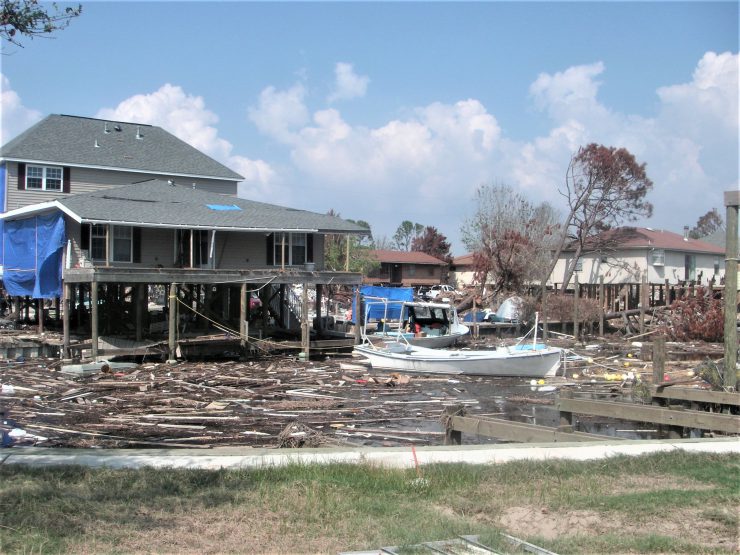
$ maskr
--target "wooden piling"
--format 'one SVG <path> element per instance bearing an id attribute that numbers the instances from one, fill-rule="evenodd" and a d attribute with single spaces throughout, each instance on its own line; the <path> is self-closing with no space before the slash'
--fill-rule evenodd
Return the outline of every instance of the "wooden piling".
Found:
<path id="1" fill-rule="evenodd" d="M 738 211 L 740 203 L 740 191 L 725 191 L 726 219 L 726 246 L 725 279 L 724 360 L 724 379 L 723 384 L 726 389 L 733 391 L 737 386 L 737 373 L 736 369 L 738 344 L 737 331 L 737 298 L 738 276 Z"/>
<path id="2" fill-rule="evenodd" d="M 653 383 L 658 385 L 663 383 L 664 377 L 666 354 L 666 340 L 664 336 L 657 336 L 653 342 L 653 352 L 652 356 L 653 370 Z"/>
<path id="3" fill-rule="evenodd" d="M 37 315 L 37 319 L 38 333 L 43 335 L 44 331 L 44 298 L 40 299 L 37 299 L 37 307 L 36 311 Z"/>
<path id="4" fill-rule="evenodd" d="M 599 301 L 599 337 L 604 338 L 605 318 L 604 319 L 605 312 L 604 285 L 604 276 L 599 276 L 599 291 L 598 295 Z"/>
<path id="5" fill-rule="evenodd" d="M 63 311 L 62 315 L 63 339 L 63 358 L 70 358 L 70 319 L 72 307 L 73 287 L 71 284 L 65 283 L 63 285 Z"/>
<path id="6" fill-rule="evenodd" d="M 308 361 L 310 354 L 310 323 L 308 317 L 308 308 L 309 304 L 308 299 L 308 284 L 303 282 L 301 320 L 301 342 L 302 352 L 305 360 Z"/>
<path id="7" fill-rule="evenodd" d="M 98 334 L 99 318 L 98 295 L 99 291 L 98 283 L 93 282 L 90 284 L 91 322 L 91 348 L 92 352 L 91 354 L 93 361 L 97 361 L 98 353 Z"/>
<path id="8" fill-rule="evenodd" d="M 242 282 L 240 292 L 240 327 L 239 325 L 240 341 L 241 347 L 245 349 L 247 342 L 247 320 L 249 315 L 248 312 L 248 299 L 247 284 Z"/>
<path id="9" fill-rule="evenodd" d="M 573 315 L 573 325 L 574 339 L 578 342 L 579 334 L 579 306 L 580 288 L 578 276 L 576 272 L 574 275 L 574 292 Z"/>
<path id="10" fill-rule="evenodd" d="M 168 362 L 176 362 L 176 341 L 177 319 L 177 283 L 171 283 L 169 289 L 168 302 L 169 300 L 169 315 L 168 338 L 169 357 Z"/>

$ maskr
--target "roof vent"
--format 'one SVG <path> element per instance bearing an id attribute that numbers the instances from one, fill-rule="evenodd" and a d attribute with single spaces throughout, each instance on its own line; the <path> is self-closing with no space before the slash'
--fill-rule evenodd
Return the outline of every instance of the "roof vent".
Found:
<path id="1" fill-rule="evenodd" d="M 96 139 L 94 143 L 94 148 L 100 148 L 100 145 L 97 139 Z"/>
<path id="2" fill-rule="evenodd" d="M 108 127 L 108 122 L 105 122 L 104 125 L 104 133 L 109 135 L 110 131 Z"/>
<path id="3" fill-rule="evenodd" d="M 689 237 L 689 227 L 690 226 L 686 225 L 684 227 L 684 232 L 683 239 L 684 241 L 688 241 Z"/>
<path id="4" fill-rule="evenodd" d="M 175 184 L 175 183 L 173 179 L 168 179 L 167 183 L 171 186 L 174 186 Z"/>
<path id="5" fill-rule="evenodd" d="M 141 127 L 137 126 L 136 139 L 140 140 L 143 139 L 143 135 L 141 133 L 140 128 Z"/>
<path id="6" fill-rule="evenodd" d="M 117 124 L 117 125 L 114 126 L 114 130 L 118 132 L 120 132 L 122 130 L 121 126 Z"/>

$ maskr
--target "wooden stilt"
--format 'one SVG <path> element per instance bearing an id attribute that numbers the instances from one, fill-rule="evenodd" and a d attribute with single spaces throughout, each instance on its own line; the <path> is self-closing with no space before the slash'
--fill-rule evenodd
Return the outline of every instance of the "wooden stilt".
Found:
<path id="1" fill-rule="evenodd" d="M 301 343 L 304 360 L 308 361 L 310 354 L 310 325 L 308 317 L 308 284 L 304 282 L 302 294 L 301 335 Z"/>
<path id="2" fill-rule="evenodd" d="M 64 283 L 63 288 L 63 312 L 62 316 L 63 338 L 63 358 L 70 358 L 70 319 L 72 307 L 72 300 L 74 292 L 71 284 Z"/>
<path id="3" fill-rule="evenodd" d="M 169 301 L 169 316 L 168 337 L 169 357 L 168 362 L 172 363 L 176 362 L 176 341 L 177 319 L 177 284 L 175 283 L 170 284 L 168 299 Z"/>
<path id="4" fill-rule="evenodd" d="M 247 283 L 241 284 L 240 297 L 240 324 L 239 328 L 241 347 L 245 349 L 247 341 L 247 332 L 248 308 Z"/>
<path id="5" fill-rule="evenodd" d="M 92 357 L 93 361 L 97 361 L 98 353 L 98 323 L 99 317 L 98 308 L 98 285 L 95 281 L 90 284 L 91 290 L 91 331 Z"/>
<path id="6" fill-rule="evenodd" d="M 36 313 L 37 319 L 38 333 L 40 334 L 44 333 L 44 299 L 37 299 L 37 306 Z"/>

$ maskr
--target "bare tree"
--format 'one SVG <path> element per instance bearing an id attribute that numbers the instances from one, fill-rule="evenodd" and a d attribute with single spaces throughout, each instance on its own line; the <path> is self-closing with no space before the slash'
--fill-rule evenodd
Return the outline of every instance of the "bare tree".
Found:
<path id="1" fill-rule="evenodd" d="M 474 215 L 462 225 L 462 240 L 468 250 L 473 252 L 476 281 L 481 284 L 493 283 L 494 293 L 505 291 L 520 291 L 526 283 L 539 279 L 549 264 L 549 253 L 552 247 L 552 241 L 558 228 L 556 212 L 547 202 L 536 206 L 507 185 L 481 185 L 476 192 L 476 209 Z"/>
<path id="2" fill-rule="evenodd" d="M 690 237 L 694 239 L 699 239 L 707 236 L 724 229 L 724 222 L 722 217 L 719 213 L 716 208 L 713 208 L 698 219 L 697 224 L 693 227 L 689 233 Z"/>
<path id="3" fill-rule="evenodd" d="M 566 268 L 561 290 L 565 291 L 578 261 L 589 240 L 599 233 L 625 222 L 652 215 L 652 204 L 645 200 L 647 193 L 652 189 L 653 183 L 647 176 L 644 163 L 639 165 L 633 155 L 624 148 L 607 147 L 593 143 L 581 148 L 571 159 L 566 173 L 565 190 L 559 192 L 568 200 L 569 212 L 562 229 L 562 233 L 548 271 L 543 278 L 543 283 L 551 273 L 560 255 L 569 241 L 575 251 Z"/>

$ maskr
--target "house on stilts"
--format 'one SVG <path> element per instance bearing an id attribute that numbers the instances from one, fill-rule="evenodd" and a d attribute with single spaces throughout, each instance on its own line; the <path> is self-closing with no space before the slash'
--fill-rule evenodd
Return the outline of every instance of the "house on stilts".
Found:
<path id="1" fill-rule="evenodd" d="M 144 339 L 150 329 L 148 303 L 153 288 L 164 291 L 171 358 L 174 354 L 177 314 L 185 314 L 197 329 L 233 329 L 244 342 L 249 321 L 266 331 L 268 324 L 300 334 L 305 351 L 308 347 L 308 289 L 315 289 L 315 310 L 319 328 L 326 319 L 321 318 L 322 295 L 328 285 L 360 285 L 363 277 L 358 273 L 327 271 L 324 267 L 324 237 L 329 234 L 366 234 L 366 228 L 332 216 L 238 198 L 237 185 L 243 177 L 157 126 L 52 114 L 0 148 L 0 221 L 2 225 L 2 280 L 7 293 L 15 299 L 16 307 L 33 305 L 42 326 L 44 307 L 52 300 L 62 321 L 65 357 L 70 355 L 72 333 L 90 337 L 92 357 L 98 356 L 99 335 L 123 333 L 138 341 Z M 293 285 L 303 285 L 303 298 L 294 298 Z"/>

